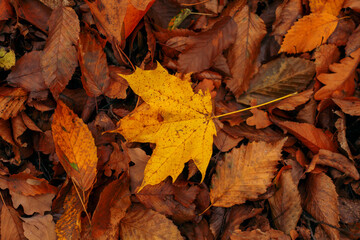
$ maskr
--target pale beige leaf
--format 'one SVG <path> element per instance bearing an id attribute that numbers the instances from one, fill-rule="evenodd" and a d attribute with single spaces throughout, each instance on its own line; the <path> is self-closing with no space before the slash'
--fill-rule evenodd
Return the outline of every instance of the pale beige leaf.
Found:
<path id="1" fill-rule="evenodd" d="M 336 193 L 335 186 L 330 178 L 324 173 L 318 174 L 311 174 L 307 177 L 306 188 L 306 197 L 303 202 L 303 208 L 315 218 L 316 220 L 324 222 L 333 225 L 331 226 L 339 227 L 339 218 L 338 199 L 338 194 Z M 340 239 L 340 235 L 338 230 L 329 226 L 322 224 L 321 226 L 325 231 L 330 239 Z"/>
<path id="2" fill-rule="evenodd" d="M 79 38 L 80 26 L 78 17 L 74 9 L 67 7 L 59 7 L 53 11 L 49 20 L 49 36 L 46 45 L 44 49 L 44 53 L 41 59 L 41 64 L 46 85 L 48 86 L 53 95 L 57 98 L 59 94 L 63 91 L 70 80 L 78 64 L 75 46 L 77 43 Z"/>
<path id="3" fill-rule="evenodd" d="M 224 161 L 218 162 L 215 175 L 213 176 L 211 185 L 210 198 L 213 206 L 226 207 L 230 207 L 236 204 L 240 204 L 250 199 L 256 199 L 260 194 L 265 193 L 267 188 L 271 183 L 271 181 L 275 174 L 276 166 L 281 158 L 281 150 L 287 138 L 285 138 L 275 143 L 257 142 L 250 143 L 246 146 L 242 145 L 240 148 L 236 148 L 226 155 Z"/>
<path id="4" fill-rule="evenodd" d="M 268 199 L 270 205 L 272 217 L 275 225 L 277 229 L 281 230 L 287 234 L 290 234 L 290 230 L 294 230 L 300 217 L 302 212 L 300 195 L 296 185 L 293 180 L 291 170 L 287 170 L 282 172 L 278 183 L 278 189 L 272 197 Z"/>
<path id="5" fill-rule="evenodd" d="M 310 8 L 313 13 L 328 13 L 333 15 L 336 16 L 338 15 L 341 9 L 344 2 L 344 0 L 309 0 L 309 4 Z"/>
<path id="6" fill-rule="evenodd" d="M 296 22 L 291 28 L 285 36 L 284 40 L 278 53 L 284 52 L 291 53 L 298 53 L 303 52 L 310 51 L 317 47 L 326 42 L 329 37 L 334 31 L 337 25 L 338 20 L 335 16 L 325 13 L 312 13 L 312 14 L 305 16 Z"/>
<path id="7" fill-rule="evenodd" d="M 246 6 L 234 16 L 234 20 L 237 24 L 238 29 L 236 37 L 236 42 L 230 47 L 228 57 L 228 62 L 232 76 L 232 78 L 226 83 L 235 96 L 238 96 L 248 89 L 251 78 L 257 70 L 256 60 L 260 50 L 260 44 L 266 33 L 266 25 L 260 17 L 250 11 L 248 6 Z"/>
<path id="8" fill-rule="evenodd" d="M 320 100 L 332 97 L 339 98 L 352 95 L 355 88 L 355 75 L 357 67 L 360 62 L 360 48 L 352 53 L 350 57 L 343 58 L 340 63 L 336 63 L 332 64 L 329 68 L 333 73 L 327 73 L 321 74 L 317 77 L 319 81 L 325 85 L 319 90 L 315 93 L 314 97 L 316 100 Z"/>
<path id="9" fill-rule="evenodd" d="M 21 205 L 23 206 L 24 212 L 25 214 L 30 215 L 34 214 L 35 212 L 43 215 L 46 211 L 51 211 L 51 209 L 52 201 L 55 196 L 55 194 L 51 193 L 39 195 L 31 196 L 25 196 L 16 192 L 11 192 L 12 200 L 14 208 L 18 208 L 20 204 Z"/>
<path id="10" fill-rule="evenodd" d="M 47 215 L 41 216 L 42 215 L 37 215 L 30 218 L 22 218 L 23 222 L 24 234 L 27 239 L 32 240 L 56 240 L 55 225 L 53 218 L 51 215 Z"/>
<path id="11" fill-rule="evenodd" d="M 152 210 L 139 206 L 133 206 L 127 213 L 125 217 L 121 220 L 120 227 L 120 231 L 121 239 L 126 240 L 163 240 L 170 239 L 172 240 L 183 239 L 179 231 L 172 221 L 168 219 L 163 215 Z"/>

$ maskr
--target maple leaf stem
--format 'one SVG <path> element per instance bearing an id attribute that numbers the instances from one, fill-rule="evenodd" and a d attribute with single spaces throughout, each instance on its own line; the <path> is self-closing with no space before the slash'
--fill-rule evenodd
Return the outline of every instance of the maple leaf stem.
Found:
<path id="1" fill-rule="evenodd" d="M 298 93 L 296 92 L 289 94 L 279 98 L 257 105 L 235 111 L 219 115 L 215 116 L 212 117 L 212 119 L 218 118 L 234 114 L 242 112 L 256 108 L 273 103 L 284 99 L 295 95 Z"/>

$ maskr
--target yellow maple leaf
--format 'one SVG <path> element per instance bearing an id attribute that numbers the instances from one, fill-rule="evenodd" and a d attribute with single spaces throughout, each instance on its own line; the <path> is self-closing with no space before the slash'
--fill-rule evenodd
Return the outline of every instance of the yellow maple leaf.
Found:
<path id="1" fill-rule="evenodd" d="M 325 13 L 312 13 L 309 15 L 305 16 L 296 22 L 291 28 L 285 36 L 284 40 L 279 51 L 279 52 L 296 53 L 310 51 L 317 47 L 326 42 L 329 37 L 334 31 L 337 25 L 339 19 L 331 14 Z"/>
<path id="2" fill-rule="evenodd" d="M 338 15 L 341 9 L 344 2 L 344 0 L 310 0 L 309 3 L 310 8 L 313 13 L 328 13 L 333 15 L 336 16 Z"/>
<path id="3" fill-rule="evenodd" d="M 146 103 L 138 107 L 130 114 L 119 121 L 119 128 L 113 131 L 120 133 L 129 141 L 156 143 L 156 147 L 145 169 L 143 182 L 139 189 L 140 190 L 145 186 L 158 184 L 169 176 L 175 181 L 182 171 L 185 163 L 192 158 L 202 175 L 202 180 L 204 179 L 207 167 L 212 154 L 213 135 L 216 134 L 215 124 L 212 120 L 212 105 L 210 92 L 194 94 L 189 81 L 189 74 L 184 81 L 170 74 L 159 63 L 156 69 L 147 71 L 137 68 L 133 74 L 129 75 L 119 75 L 127 80 L 134 92 L 140 96 Z"/>

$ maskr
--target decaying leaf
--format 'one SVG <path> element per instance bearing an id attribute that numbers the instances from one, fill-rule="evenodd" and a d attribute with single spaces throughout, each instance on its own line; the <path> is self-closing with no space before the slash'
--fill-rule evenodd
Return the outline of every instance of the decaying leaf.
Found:
<path id="1" fill-rule="evenodd" d="M 303 52 L 310 51 L 317 47 L 326 42 L 329 37 L 334 31 L 338 23 L 338 19 L 334 16 L 330 14 L 326 13 L 312 13 L 312 14 L 305 16 L 296 22 L 291 28 L 285 36 L 284 40 L 278 53 L 284 52 L 291 53 L 298 53 Z"/>
<path id="2" fill-rule="evenodd" d="M 358 26 L 355 30 L 350 36 L 349 38 L 346 46 L 345 49 L 347 56 L 348 56 L 353 52 L 360 48 L 360 26 Z M 359 6 L 360 8 L 360 4 L 359 2 Z"/>
<path id="3" fill-rule="evenodd" d="M 355 89 L 355 75 L 357 67 L 360 62 L 360 48 L 355 51 L 348 57 L 342 59 L 339 63 L 335 63 L 329 66 L 329 69 L 334 73 L 327 73 L 321 74 L 317 77 L 319 81 L 326 85 L 315 93 L 314 97 L 316 100 L 320 100 L 332 97 L 337 98 L 342 98 L 346 96 L 351 96 Z"/>
<path id="4" fill-rule="evenodd" d="M 237 99 L 237 101 L 245 104 L 250 105 L 251 99 L 257 99 L 257 104 L 261 104 L 289 94 L 303 90 L 313 77 L 315 73 L 315 66 L 313 62 L 299 58 L 279 58 L 261 66 L 258 73 L 251 81 L 248 91 Z"/>
<path id="5" fill-rule="evenodd" d="M 46 215 L 42 216 L 40 215 L 36 215 L 30 218 L 22 218 L 23 222 L 24 234 L 27 239 L 36 240 L 56 240 L 55 225 L 53 218 L 51 215 Z"/>
<path id="6" fill-rule="evenodd" d="M 18 213 L 15 209 L 10 206 L 7 206 L 3 205 L 1 209 L 1 215 L 0 219 L 1 223 L 1 239 L 4 240 L 25 240 L 24 231 L 22 227 L 22 223 L 20 217 Z"/>
<path id="7" fill-rule="evenodd" d="M 260 17 L 250 11 L 248 6 L 245 6 L 242 10 L 235 14 L 234 20 L 237 24 L 237 34 L 235 43 L 230 47 L 227 60 L 232 74 L 232 78 L 226 82 L 227 86 L 233 92 L 235 96 L 238 96 L 248 89 L 250 81 L 257 69 L 256 60 L 260 50 L 260 44 L 266 33 L 266 29 L 265 24 Z"/>
<path id="8" fill-rule="evenodd" d="M 180 234 L 180 232 L 174 224 L 168 219 L 163 215 L 152 210 L 136 205 L 129 210 L 126 215 L 121 221 L 120 226 L 120 233 L 121 239 L 128 240 L 138 239 L 147 240 L 156 240 L 167 239 L 180 240 L 184 238 Z"/>
<path id="9" fill-rule="evenodd" d="M 260 194 L 265 193 L 267 188 L 271 183 L 272 178 L 275 176 L 276 166 L 281 158 L 281 150 L 287 138 L 284 139 L 273 144 L 264 142 L 254 142 L 250 143 L 246 146 L 243 145 L 239 148 L 234 148 L 230 153 L 226 154 L 224 162 L 219 162 L 215 174 L 212 179 L 212 187 L 210 192 L 210 196 L 213 206 L 230 207 L 236 204 L 240 204 L 250 199 L 256 199 Z"/>
<path id="10" fill-rule="evenodd" d="M 272 216 L 275 226 L 287 234 L 290 234 L 290 231 L 295 229 L 296 226 L 302 212 L 300 195 L 297 186 L 294 182 L 292 178 L 291 170 L 286 170 L 281 173 L 280 178 L 278 182 L 278 189 L 272 197 L 268 199 L 269 201 Z"/>
<path id="11" fill-rule="evenodd" d="M 82 190 L 85 191 L 92 187 L 97 172 L 96 168 L 98 159 L 97 156 L 97 151 L 94 140 L 90 131 L 83 121 L 66 106 L 62 101 L 58 101 L 58 105 L 53 116 L 53 121 L 51 125 L 56 151 L 62 165 L 67 173 Z"/>
<path id="12" fill-rule="evenodd" d="M 41 60 L 41 65 L 45 82 L 56 99 L 62 91 L 63 91 L 70 80 L 77 66 L 77 59 L 75 46 L 77 43 L 79 38 L 80 26 L 78 17 L 76 13 L 72 8 L 66 7 L 59 7 L 53 11 L 49 20 L 49 36 Z"/>
<path id="13" fill-rule="evenodd" d="M 5 120 L 9 119 L 11 117 L 15 117 L 18 113 L 24 109 L 25 109 L 25 105 L 24 104 L 28 97 L 28 94 L 23 89 L 19 88 L 12 88 L 0 87 L 0 118 L 4 119 Z"/>
<path id="14" fill-rule="evenodd" d="M 314 218 L 318 220 L 332 225 L 332 226 L 339 227 L 339 220 L 338 195 L 336 192 L 335 187 L 331 179 L 323 173 L 318 174 L 311 174 L 307 176 L 306 189 L 306 196 L 303 202 L 303 206 L 306 211 L 311 214 Z M 321 226 L 325 231 L 330 239 L 340 239 L 340 235 L 338 230 L 327 225 L 323 224 Z"/>
<path id="15" fill-rule="evenodd" d="M 338 15 L 341 9 L 344 2 L 344 0 L 310 0 L 309 3 L 310 8 L 313 13 L 328 13 L 333 15 L 336 16 Z"/>
<path id="16" fill-rule="evenodd" d="M 325 44 L 316 49 L 313 58 L 315 58 L 316 70 L 316 74 L 318 75 L 322 73 L 327 73 L 329 70 L 329 66 L 334 63 L 338 61 L 340 56 L 340 52 L 338 48 L 333 44 Z"/>
<path id="17" fill-rule="evenodd" d="M 344 113 L 354 116 L 360 116 L 360 99 L 356 99 L 352 98 L 354 99 L 346 99 L 348 100 L 342 99 L 333 99 L 333 100 L 341 109 Z"/>
<path id="18" fill-rule="evenodd" d="M 195 95 L 187 79 L 183 80 L 171 75 L 159 64 L 155 70 L 145 71 L 138 68 L 132 75 L 120 75 L 128 81 L 130 86 L 147 104 L 143 104 L 119 122 L 119 128 L 115 130 L 124 136 L 128 141 L 147 142 L 156 143 L 156 147 L 145 169 L 144 178 L 141 188 L 148 184 L 153 185 L 158 184 L 169 176 L 175 181 L 183 169 L 184 164 L 191 159 L 195 162 L 202 175 L 202 179 L 204 179 L 207 166 L 212 153 L 213 136 L 216 132 L 215 125 L 211 119 L 212 107 L 211 98 L 209 93 L 203 94 L 201 91 Z"/>
<path id="19" fill-rule="evenodd" d="M 270 240 L 274 239 L 289 240 L 291 238 L 284 233 L 278 230 L 272 229 L 268 231 L 264 232 L 259 229 L 256 229 L 251 231 L 247 231 L 235 230 L 229 239 L 234 240 Z"/>

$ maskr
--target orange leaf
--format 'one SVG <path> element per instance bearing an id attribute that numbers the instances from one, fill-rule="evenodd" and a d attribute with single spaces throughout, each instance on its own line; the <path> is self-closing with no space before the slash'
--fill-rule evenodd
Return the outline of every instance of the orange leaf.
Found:
<path id="1" fill-rule="evenodd" d="M 77 61 L 75 45 L 78 43 L 80 29 L 79 20 L 74 9 L 67 7 L 59 7 L 53 11 L 49 20 L 49 35 L 41 61 L 41 65 L 43 69 L 43 74 L 45 82 L 56 99 L 62 91 L 63 91 L 70 80 L 78 64 Z"/>
<path id="2" fill-rule="evenodd" d="M 260 129 L 265 128 L 271 125 L 273 123 L 269 120 L 268 113 L 259 109 L 256 108 L 249 111 L 254 115 L 248 118 L 247 117 L 246 123 L 250 126 L 254 126 L 257 128 L 255 129 Z"/>
<path id="3" fill-rule="evenodd" d="M 296 22 L 291 28 L 285 36 L 284 40 L 278 53 L 284 52 L 291 53 L 296 53 L 310 51 L 317 47 L 326 42 L 329 37 L 334 31 L 336 27 L 339 19 L 332 15 L 325 13 L 312 13 L 311 15 L 305 16 Z"/>
<path id="4" fill-rule="evenodd" d="M 275 143 L 257 142 L 250 143 L 246 146 L 243 145 L 239 148 L 235 148 L 225 156 L 225 161 L 219 162 L 216 170 L 217 174 L 214 175 L 212 179 L 212 187 L 210 192 L 210 196 L 213 206 L 224 207 L 230 207 L 236 204 L 240 204 L 250 199 L 256 199 L 261 194 L 265 193 L 268 186 L 271 185 L 271 181 L 275 175 L 276 166 L 281 158 L 281 150 L 287 138 L 285 138 Z"/>
<path id="5" fill-rule="evenodd" d="M 360 48 L 352 53 L 350 57 L 343 58 L 340 63 L 336 63 L 332 64 L 329 68 L 333 73 L 327 73 L 321 74 L 317 77 L 319 81 L 326 85 L 315 93 L 314 97 L 316 100 L 320 100 L 332 97 L 338 98 L 342 98 L 346 96 L 351 96 L 355 89 L 356 84 L 354 80 L 357 67 L 360 62 Z"/>
<path id="6" fill-rule="evenodd" d="M 141 19 L 143 18 L 147 11 L 148 11 L 155 1 L 156 0 L 129 0 L 130 4 L 128 6 L 124 20 L 125 38 L 127 38 L 138 24 Z"/>
<path id="7" fill-rule="evenodd" d="M 354 98 L 356 99 L 333 99 L 333 100 L 337 106 L 338 105 L 344 113 L 354 116 L 360 116 L 360 99 Z"/>
<path id="8" fill-rule="evenodd" d="M 336 16 L 338 15 L 341 9 L 344 2 L 344 0 L 309 0 L 309 5 L 313 13 L 328 13 L 333 15 Z"/>
<path id="9" fill-rule="evenodd" d="M 10 88 L 0 87 L 0 118 L 4 119 L 5 120 L 9 119 L 10 117 L 14 117 L 21 111 L 26 108 L 25 107 L 24 102 L 27 100 L 28 96 L 27 92 L 20 88 Z"/>
<path id="10" fill-rule="evenodd" d="M 68 174 L 80 188 L 84 191 L 88 190 L 92 185 L 96 176 L 96 168 L 98 159 L 97 156 L 97 149 L 94 140 L 90 131 L 83 121 L 66 106 L 62 101 L 58 101 L 58 105 L 53 116 L 53 121 L 51 126 L 56 150 L 58 156 L 62 165 Z"/>

